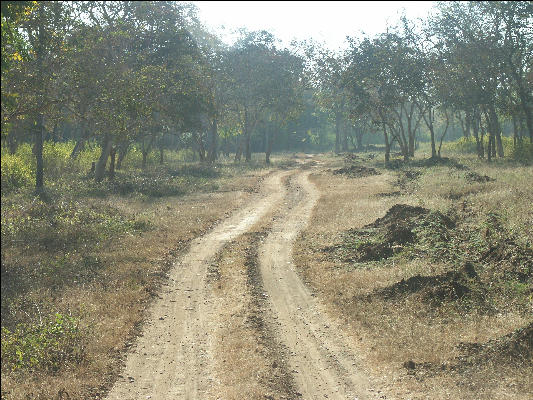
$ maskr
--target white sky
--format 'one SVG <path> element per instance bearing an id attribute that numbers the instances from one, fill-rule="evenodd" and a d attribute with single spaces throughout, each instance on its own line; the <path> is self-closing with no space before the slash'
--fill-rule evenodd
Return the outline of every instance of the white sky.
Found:
<path id="1" fill-rule="evenodd" d="M 332 49 L 338 49 L 345 46 L 345 36 L 358 36 L 362 32 L 372 36 L 384 31 L 387 25 L 387 21 L 392 24 L 399 19 L 403 9 L 409 19 L 423 18 L 427 16 L 431 7 L 435 2 L 427 1 L 314 1 L 194 1 L 199 10 L 199 17 L 206 26 L 218 33 L 225 42 L 231 44 L 234 37 L 231 32 L 243 26 L 249 30 L 268 30 L 287 44 L 294 38 L 299 40 L 311 38 L 324 43 Z M 220 29 L 224 25 L 224 35 Z"/>

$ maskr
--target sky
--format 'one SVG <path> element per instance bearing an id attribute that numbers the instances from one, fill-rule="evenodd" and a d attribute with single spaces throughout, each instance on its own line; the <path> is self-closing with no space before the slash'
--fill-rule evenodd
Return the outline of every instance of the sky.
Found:
<path id="1" fill-rule="evenodd" d="M 346 46 L 345 36 L 359 36 L 362 31 L 371 36 L 385 31 L 388 21 L 390 25 L 397 21 L 403 10 L 410 19 L 423 18 L 428 15 L 430 9 L 435 2 L 429 1 L 326 1 L 194 1 L 199 10 L 199 18 L 208 27 L 218 33 L 226 43 L 231 44 L 236 35 L 231 32 L 243 26 L 249 30 L 267 30 L 280 39 L 287 46 L 292 39 L 301 40 L 311 38 L 324 43 L 328 47 L 336 51 Z"/>

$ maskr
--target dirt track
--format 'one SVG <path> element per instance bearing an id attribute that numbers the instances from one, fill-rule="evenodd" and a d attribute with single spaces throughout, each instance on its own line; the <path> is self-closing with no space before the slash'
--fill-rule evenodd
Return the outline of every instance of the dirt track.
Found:
<path id="1" fill-rule="evenodd" d="M 292 263 L 292 245 L 298 234 L 306 225 L 319 194 L 308 179 L 309 171 L 274 172 L 264 180 L 260 192 L 252 197 L 247 205 L 217 226 L 212 232 L 198 239 L 192 244 L 188 253 L 177 262 L 171 272 L 169 285 L 165 287 L 161 296 L 153 305 L 141 336 L 127 358 L 124 372 L 109 393 L 108 399 L 201 399 L 209 397 L 209 389 L 217 375 L 213 368 L 213 332 L 224 322 L 219 320 L 207 280 L 208 267 L 223 246 L 248 230 L 269 212 L 275 211 L 276 219 L 270 232 L 258 250 L 259 264 L 269 311 L 265 317 L 274 334 L 285 349 L 281 357 L 287 359 L 297 387 L 297 398 L 312 399 L 364 399 L 367 386 L 365 377 L 357 371 L 358 362 L 340 328 L 326 316 L 319 302 L 298 277 Z M 288 178 L 288 185 L 283 184 L 283 178 Z"/>

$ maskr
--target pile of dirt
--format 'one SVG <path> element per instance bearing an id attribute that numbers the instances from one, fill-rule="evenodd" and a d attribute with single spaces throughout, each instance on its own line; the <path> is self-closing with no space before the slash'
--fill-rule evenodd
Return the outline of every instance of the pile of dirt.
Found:
<path id="1" fill-rule="evenodd" d="M 345 153 L 344 156 L 344 160 L 347 162 L 355 161 L 359 159 L 360 159 L 360 157 L 353 153 Z"/>
<path id="2" fill-rule="evenodd" d="M 402 195 L 400 191 L 394 191 L 392 192 L 385 192 L 377 193 L 375 196 L 379 198 L 384 197 L 394 197 Z"/>
<path id="3" fill-rule="evenodd" d="M 451 167 L 449 168 L 454 168 L 458 170 L 468 170 L 469 168 L 455 160 L 447 157 L 431 157 L 431 158 L 409 162 L 412 166 L 421 167 L 425 167 L 442 166 L 440 165 Z"/>
<path id="4" fill-rule="evenodd" d="M 420 171 L 414 170 L 401 170 L 398 175 L 398 177 L 396 185 L 400 187 L 402 190 L 406 190 L 409 183 L 419 178 L 422 173 Z"/>
<path id="5" fill-rule="evenodd" d="M 461 343 L 456 347 L 463 353 L 457 358 L 458 366 L 461 366 L 493 362 L 500 364 L 513 364 L 517 365 L 525 362 L 531 364 L 533 361 L 533 321 L 525 327 L 518 329 L 503 337 L 491 340 L 483 344 L 475 343 Z"/>
<path id="6" fill-rule="evenodd" d="M 370 176 L 382 174 L 374 168 L 365 167 L 363 166 L 351 165 L 333 171 L 333 174 L 337 175 L 341 174 L 346 175 L 353 178 Z"/>
<path id="7" fill-rule="evenodd" d="M 449 372 L 463 373 L 467 370 L 489 364 L 501 366 L 503 365 L 510 366 L 517 368 L 533 368 L 533 321 L 528 325 L 518 329 L 505 336 L 491 340 L 485 343 L 466 343 L 462 342 L 456 347 L 461 354 L 449 363 L 438 364 L 429 362 L 424 362 L 418 363 L 411 360 L 404 362 L 403 366 L 407 369 L 409 374 L 414 375 L 419 379 Z"/>
<path id="8" fill-rule="evenodd" d="M 426 276 L 416 275 L 406 280 L 403 279 L 395 284 L 379 290 L 374 294 L 385 299 L 393 299 L 416 293 L 420 293 L 423 301 L 433 306 L 438 306 L 446 302 L 458 300 L 471 293 L 471 289 L 469 283 L 470 280 L 477 280 L 478 276 L 472 263 L 467 263 L 459 270 L 449 271 L 443 274 L 434 276 Z"/>
<path id="9" fill-rule="evenodd" d="M 304 170 L 307 170 L 312 168 L 318 165 L 319 163 L 317 161 L 311 160 L 313 161 L 304 162 L 306 163 L 302 164 L 300 168 Z"/>
<path id="10" fill-rule="evenodd" d="M 419 160 L 406 160 L 397 158 L 391 160 L 386 164 L 386 168 L 392 170 L 396 170 L 401 169 L 408 166 L 413 167 L 424 168 L 438 166 L 447 166 L 459 170 L 468 170 L 470 169 L 466 166 L 453 159 L 445 157 L 431 157 L 431 158 Z"/>
<path id="11" fill-rule="evenodd" d="M 454 227 L 454 222 L 448 217 L 439 212 L 433 212 L 426 208 L 401 204 L 396 204 L 389 209 L 385 216 L 377 219 L 372 223 L 364 226 L 362 230 L 348 230 L 346 247 L 352 249 L 344 260 L 352 262 L 357 262 L 376 261 L 390 257 L 396 252 L 400 251 L 404 246 L 414 242 L 417 238 L 415 228 L 426 225 L 437 226 L 443 227 L 443 229 L 450 229 Z M 350 242 L 357 242 L 354 247 Z"/>
<path id="12" fill-rule="evenodd" d="M 480 257 L 480 261 L 487 264 L 494 264 L 498 265 L 498 271 L 502 274 L 505 279 L 515 279 L 524 283 L 533 279 L 533 249 L 530 247 L 525 247 L 518 244 L 511 238 L 506 238 L 496 242 L 487 249 Z"/>
<path id="13" fill-rule="evenodd" d="M 473 172 L 469 172 L 465 175 L 465 179 L 470 183 L 483 183 L 495 181 L 495 179 L 490 177 L 486 175 L 481 175 L 477 173 L 472 171 Z"/>

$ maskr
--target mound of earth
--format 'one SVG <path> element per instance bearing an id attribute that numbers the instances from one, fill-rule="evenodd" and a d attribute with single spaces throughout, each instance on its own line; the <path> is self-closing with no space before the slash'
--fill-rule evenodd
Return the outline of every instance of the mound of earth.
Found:
<path id="1" fill-rule="evenodd" d="M 362 166 L 350 165 L 351 166 L 344 167 L 333 171 L 333 174 L 337 175 L 341 174 L 346 175 L 353 178 L 360 177 L 364 177 L 382 174 L 374 168 L 370 168 Z"/>
<path id="2" fill-rule="evenodd" d="M 394 170 L 400 169 L 407 166 L 424 168 L 428 167 L 439 166 L 443 165 L 452 168 L 459 170 L 468 170 L 469 168 L 453 159 L 445 157 L 431 157 L 431 158 L 419 160 L 405 160 L 397 158 L 389 161 L 386 166 L 387 169 Z"/>
<path id="3" fill-rule="evenodd" d="M 399 191 L 395 191 L 391 192 L 384 192 L 378 193 L 377 192 L 376 197 L 391 197 L 400 196 L 401 194 L 401 192 Z"/>
<path id="4" fill-rule="evenodd" d="M 412 170 L 401 170 L 399 174 L 397 181 L 397 184 L 400 188 L 405 190 L 407 188 L 407 184 L 412 181 L 417 179 L 422 173 L 420 171 Z"/>
<path id="5" fill-rule="evenodd" d="M 344 156 L 345 161 L 350 162 L 350 161 L 354 161 L 361 158 L 356 155 L 357 154 L 351 153 L 345 153 Z"/>
<path id="6" fill-rule="evenodd" d="M 415 242 L 417 238 L 416 228 L 425 226 L 440 227 L 440 229 L 448 230 L 454 227 L 454 222 L 448 217 L 439 212 L 432 212 L 431 210 L 420 207 L 401 204 L 396 204 L 387 211 L 386 215 L 365 226 L 362 230 L 350 230 L 347 234 L 346 247 L 351 248 L 350 254 L 345 259 L 346 261 L 357 262 L 376 261 L 390 257 L 396 252 L 402 249 L 405 245 Z M 356 243 L 355 247 L 352 242 Z"/>
<path id="7" fill-rule="evenodd" d="M 489 263 L 499 265 L 499 271 L 508 279 L 516 279 L 524 283 L 533 279 L 533 249 L 529 247 L 522 247 L 509 237 L 505 239 L 497 242 L 489 247 L 481 256 L 480 261 L 484 263 Z"/>
<path id="8" fill-rule="evenodd" d="M 416 275 L 406 280 L 402 279 L 400 282 L 380 290 L 375 294 L 386 299 L 391 299 L 400 297 L 415 293 L 421 293 L 423 301 L 435 306 L 437 306 L 445 302 L 454 301 L 462 298 L 471 292 L 470 286 L 468 284 L 470 279 L 477 279 L 478 276 L 472 264 L 466 263 L 462 269 L 458 271 L 449 271 L 444 274 L 433 276 L 426 276 Z"/>
<path id="9" fill-rule="evenodd" d="M 365 226 L 365 228 L 385 228 L 400 224 L 407 224 L 409 227 L 413 227 L 417 221 L 426 217 L 431 214 L 435 215 L 436 219 L 440 220 L 447 228 L 453 228 L 455 225 L 453 221 L 448 217 L 439 212 L 433 212 L 430 210 L 422 207 L 403 204 L 396 204 L 389 209 L 385 215 L 385 216 L 377 219 L 372 223 Z"/>
<path id="10" fill-rule="evenodd" d="M 427 159 L 421 160 L 411 161 L 411 165 L 419 167 L 429 167 L 443 165 L 460 170 L 468 170 L 469 168 L 453 159 L 445 157 L 432 157 Z"/>
<path id="11" fill-rule="evenodd" d="M 468 172 L 465 176 L 465 178 L 468 182 L 473 183 L 483 183 L 495 181 L 495 179 L 490 177 L 486 175 L 481 175 L 475 172 Z"/>
<path id="12" fill-rule="evenodd" d="M 458 358 L 459 364 L 467 364 L 494 362 L 500 364 L 516 364 L 524 362 L 533 362 L 533 321 L 530 324 L 511 333 L 500 338 L 491 340 L 484 344 L 472 343 L 460 343 L 457 348 L 463 353 Z"/>
<path id="13" fill-rule="evenodd" d="M 491 340 L 483 344 L 477 343 L 460 343 L 457 347 L 461 354 L 450 363 L 438 364 L 427 362 L 418 363 L 411 360 L 404 362 L 403 366 L 407 369 L 409 374 L 417 375 L 418 378 L 429 377 L 444 373 L 448 371 L 463 373 L 468 369 L 490 364 L 499 366 L 503 365 L 512 366 L 518 368 L 533 368 L 533 321 L 528 325 L 518 329 L 505 336 Z"/>

